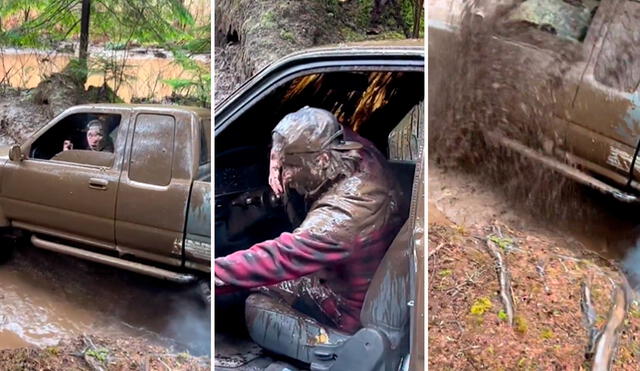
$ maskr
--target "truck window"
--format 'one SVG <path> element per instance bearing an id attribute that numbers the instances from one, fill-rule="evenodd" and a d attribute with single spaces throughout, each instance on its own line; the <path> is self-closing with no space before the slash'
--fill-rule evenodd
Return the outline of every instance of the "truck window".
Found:
<path id="1" fill-rule="evenodd" d="M 50 160 L 97 166 L 111 167 L 113 163 L 116 139 L 121 119 L 121 115 L 115 114 L 89 113 L 76 113 L 65 117 L 36 139 L 31 146 L 29 157 L 33 159 L 44 160 Z"/>
<path id="2" fill-rule="evenodd" d="M 640 82 L 640 3 L 628 0 L 619 5 L 618 12 L 611 19 L 604 42 L 595 67 L 595 79 L 600 82 L 610 87 L 627 92 L 634 92 Z"/>
<path id="3" fill-rule="evenodd" d="M 144 183 L 163 186 L 169 184 L 172 177 L 172 168 L 174 147 L 175 129 L 175 120 L 174 116 L 154 114 L 139 114 L 136 119 L 132 143 L 132 149 L 129 164 L 129 179 Z"/>
<path id="4" fill-rule="evenodd" d="M 561 39 L 580 42 L 584 41 L 589 27 L 599 4 L 599 0 L 526 0 L 510 11 L 506 19 L 505 25 L 514 25 L 518 24 L 538 29 L 556 36 Z"/>
<path id="5" fill-rule="evenodd" d="M 420 102 L 410 110 L 407 114 L 391 132 L 388 139 L 389 160 L 410 161 L 414 162 L 418 160 L 420 145 L 422 138 L 420 134 L 424 128 L 424 103 Z"/>

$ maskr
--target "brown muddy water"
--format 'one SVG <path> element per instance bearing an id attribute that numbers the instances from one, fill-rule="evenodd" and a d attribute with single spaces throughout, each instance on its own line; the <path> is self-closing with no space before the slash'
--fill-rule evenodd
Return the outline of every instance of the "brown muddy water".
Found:
<path id="1" fill-rule="evenodd" d="M 140 337 L 154 343 L 173 348 L 176 352 L 187 351 L 194 355 L 210 355 L 210 306 L 205 305 L 199 297 L 197 287 L 174 285 L 158 280 L 28 247 L 18 250 L 10 261 L 0 266 L 0 349 L 14 348 L 29 345 L 42 347 L 56 344 L 61 339 L 85 334 L 118 337 L 127 336 Z"/>
<path id="2" fill-rule="evenodd" d="M 184 70 L 170 58 L 170 53 L 163 51 L 142 51 L 117 52 L 99 51 L 93 54 L 116 63 L 120 66 L 124 65 L 124 82 L 116 86 L 116 82 L 110 78 L 106 79 L 108 84 L 112 89 L 117 89 L 117 95 L 126 102 L 131 102 L 131 98 L 152 98 L 161 99 L 172 94 L 172 89 L 163 80 L 182 78 L 188 79 L 194 76 L 189 72 Z M 45 77 L 62 70 L 67 64 L 72 56 L 68 54 L 63 54 L 52 52 L 29 50 L 0 49 L 0 83 L 7 83 L 14 88 L 34 88 Z M 92 72 L 88 78 L 86 86 L 101 86 L 105 80 L 104 74 L 101 70 L 102 62 L 95 57 L 90 59 L 89 67 Z M 203 67 L 208 68 L 209 62 L 205 56 L 195 60 Z M 154 53 L 164 56 L 157 58 Z"/>

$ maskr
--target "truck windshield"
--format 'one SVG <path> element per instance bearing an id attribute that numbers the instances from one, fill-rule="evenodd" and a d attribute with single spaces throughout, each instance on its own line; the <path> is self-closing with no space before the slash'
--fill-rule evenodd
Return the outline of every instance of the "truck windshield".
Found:
<path id="1" fill-rule="evenodd" d="M 599 0 L 526 0 L 518 6 L 509 14 L 507 22 L 519 22 L 524 23 L 550 33 L 567 40 L 582 42 L 586 35 L 596 9 L 599 4 Z"/>

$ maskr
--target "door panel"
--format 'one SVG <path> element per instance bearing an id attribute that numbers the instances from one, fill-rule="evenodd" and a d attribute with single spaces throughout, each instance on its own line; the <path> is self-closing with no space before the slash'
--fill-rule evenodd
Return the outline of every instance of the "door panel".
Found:
<path id="1" fill-rule="evenodd" d="M 180 114 L 164 115 L 141 113 L 136 116 L 127 151 L 125 165 L 118 195 L 116 214 L 116 241 L 119 251 L 123 254 L 130 254 L 140 257 L 173 265 L 182 265 L 182 248 L 186 215 L 186 208 L 192 181 L 189 164 L 193 164 L 191 146 L 190 116 Z"/>
<path id="2" fill-rule="evenodd" d="M 10 220 L 16 221 L 94 239 L 114 247 L 114 210 L 119 174 L 119 170 L 78 165 L 53 161 L 26 160 L 19 162 L 8 161 L 3 170 L 2 185 L 2 209 Z M 104 184 L 104 188 L 98 189 L 90 185 L 98 180 Z"/>

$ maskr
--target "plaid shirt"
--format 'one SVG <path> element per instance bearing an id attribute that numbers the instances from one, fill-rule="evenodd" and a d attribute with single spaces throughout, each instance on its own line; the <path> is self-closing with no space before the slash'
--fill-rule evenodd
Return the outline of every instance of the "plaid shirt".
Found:
<path id="1" fill-rule="evenodd" d="M 250 288 L 272 285 L 316 273 L 321 277 L 319 282 L 324 286 L 323 291 L 335 294 L 323 297 L 318 304 L 324 313 L 342 330 L 353 333 L 360 327 L 360 313 L 368 287 L 382 258 L 401 226 L 406 213 L 400 203 L 400 192 L 382 156 L 368 141 L 356 136 L 366 147 L 360 151 L 362 158 L 361 167 L 355 174 L 339 181 L 315 201 L 301 226 L 291 233 L 282 233 L 278 238 L 259 243 L 246 250 L 238 251 L 225 257 L 214 259 L 215 276 L 231 286 L 223 286 L 215 291 L 219 294 L 241 288 Z"/>

